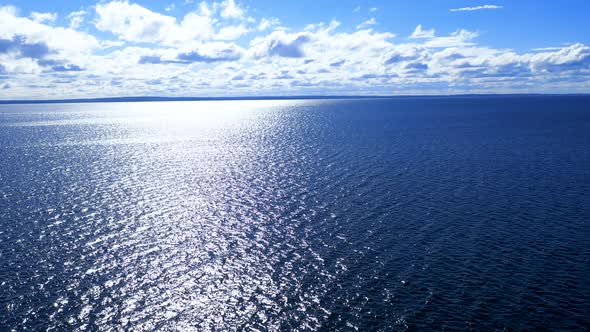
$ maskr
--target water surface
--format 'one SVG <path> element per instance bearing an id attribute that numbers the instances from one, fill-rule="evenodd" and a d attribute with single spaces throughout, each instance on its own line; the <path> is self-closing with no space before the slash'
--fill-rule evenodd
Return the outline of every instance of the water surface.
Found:
<path id="1" fill-rule="evenodd" d="M 404 98 L 367 100 L 229 101 L 22 105 L 0 105 L 0 327 L 21 330 L 247 331 L 254 330 L 332 331 L 479 330 L 582 330 L 590 325 L 590 97 L 506 97 Z"/>

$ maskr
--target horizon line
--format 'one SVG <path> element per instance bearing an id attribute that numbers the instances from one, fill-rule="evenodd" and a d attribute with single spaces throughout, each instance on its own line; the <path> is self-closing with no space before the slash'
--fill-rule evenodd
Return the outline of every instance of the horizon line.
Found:
<path id="1" fill-rule="evenodd" d="M 382 99 L 405 98 L 442 98 L 465 97 L 510 97 L 543 96 L 577 96 L 590 97 L 590 93 L 484 93 L 480 94 L 435 94 L 413 95 L 303 95 L 281 96 L 237 96 L 233 97 L 227 96 L 223 97 L 219 96 L 203 97 L 177 97 L 155 96 L 132 96 L 110 97 L 88 98 L 45 99 L 16 99 L 0 100 L 0 105 L 19 104 L 48 104 L 71 103 L 105 103 L 128 102 L 162 102 L 185 101 L 218 101 L 263 100 L 315 100 L 328 99 L 332 100 L 345 99 Z"/>

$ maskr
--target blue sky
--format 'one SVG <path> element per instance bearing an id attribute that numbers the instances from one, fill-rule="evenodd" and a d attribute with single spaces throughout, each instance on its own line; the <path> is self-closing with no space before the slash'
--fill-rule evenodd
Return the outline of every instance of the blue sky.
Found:
<path id="1" fill-rule="evenodd" d="M 60 0 L 46 1 L 20 0 L 0 4 L 0 99 L 36 99 L 151 95 L 164 96 L 221 96 L 353 94 L 372 95 L 482 93 L 589 93 L 590 86 L 590 26 L 587 22 L 590 2 L 581 0 L 555 1 L 464 1 L 460 0 L 374 1 L 322 1 L 318 0 L 278 1 L 265 0 L 173 1 L 80 1 Z"/>

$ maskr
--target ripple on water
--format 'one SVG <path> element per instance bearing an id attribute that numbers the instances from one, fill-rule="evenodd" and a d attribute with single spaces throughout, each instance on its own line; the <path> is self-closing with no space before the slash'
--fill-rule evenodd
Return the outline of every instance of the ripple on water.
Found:
<path id="1" fill-rule="evenodd" d="M 1 163 L 0 176 L 0 325 L 20 330 L 283 330 L 396 330 L 577 328 L 587 326 L 589 239 L 588 167 L 589 116 L 574 99 L 556 119 L 555 113 L 517 109 L 499 99 L 476 109 L 463 109 L 455 99 L 341 101 L 274 101 L 2 106 L 0 120 Z M 561 135 L 547 135 L 541 122 L 559 131 Z M 504 107 L 510 111 L 489 112 L 488 107 Z M 533 114 L 539 122 L 532 128 L 527 122 Z M 527 102 L 541 108 L 534 98 Z"/>

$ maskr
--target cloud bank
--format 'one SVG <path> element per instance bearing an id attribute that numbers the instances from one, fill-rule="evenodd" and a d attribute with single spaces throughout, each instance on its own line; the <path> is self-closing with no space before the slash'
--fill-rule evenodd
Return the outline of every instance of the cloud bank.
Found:
<path id="1" fill-rule="evenodd" d="M 525 53 L 478 44 L 479 32 L 459 28 L 450 34 L 438 35 L 436 29 L 418 24 L 410 35 L 405 36 L 379 30 L 376 19 L 359 20 L 354 27 L 343 27 L 339 21 L 312 23 L 301 29 L 292 29 L 281 25 L 279 17 L 253 17 L 252 10 L 233 0 L 203 2 L 195 5 L 193 10 L 178 16 L 171 16 L 172 9 L 160 13 L 130 1 L 101 2 L 91 7 L 60 16 L 49 13 L 31 13 L 22 16 L 14 6 L 0 6 L 0 99 L 32 98 L 68 98 L 142 95 L 185 96 L 335 94 L 401 94 L 539 92 L 587 92 L 590 86 L 590 46 L 578 43 L 557 47 L 542 47 Z M 460 8 L 456 11 L 492 9 L 493 5 Z"/>

